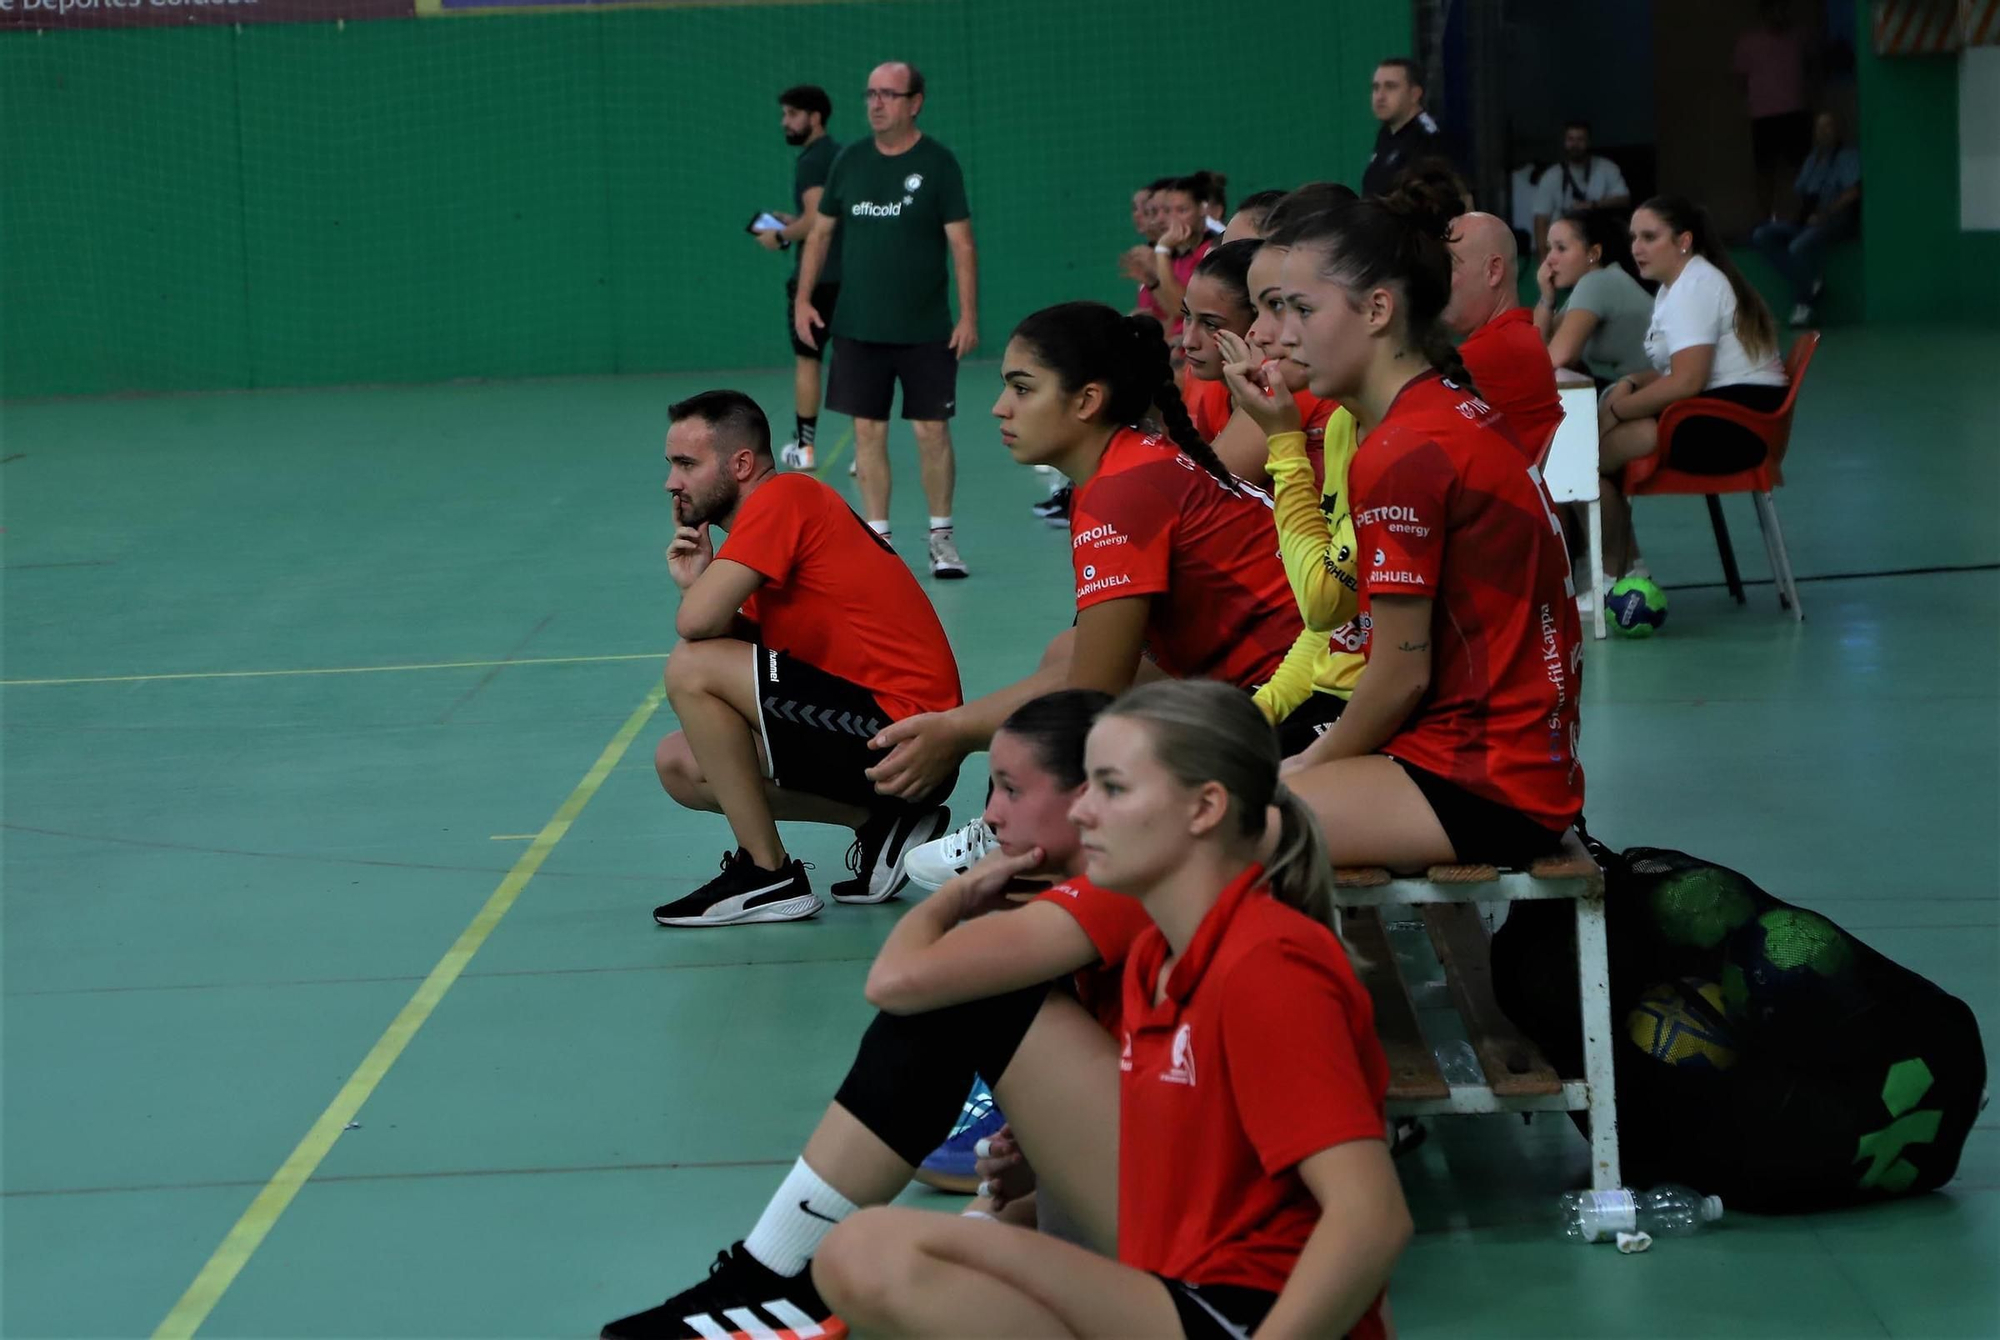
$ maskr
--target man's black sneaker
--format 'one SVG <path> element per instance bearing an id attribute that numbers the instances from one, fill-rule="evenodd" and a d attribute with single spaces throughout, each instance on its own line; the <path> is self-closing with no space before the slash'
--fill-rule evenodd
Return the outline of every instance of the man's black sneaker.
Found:
<path id="1" fill-rule="evenodd" d="M 848 1326 L 832 1315 L 814 1287 L 809 1269 L 794 1277 L 779 1276 L 750 1255 L 740 1241 L 718 1256 L 705 1280 L 650 1309 L 609 1323 L 601 1330 L 601 1340 L 840 1340 L 848 1334 Z"/>
<path id="2" fill-rule="evenodd" d="M 1074 487 L 1066 484 L 1047 498 L 1032 505 L 1031 509 L 1052 527 L 1061 528 L 1068 524 Z"/>
<path id="3" fill-rule="evenodd" d="M 655 921 L 663 926 L 696 927 L 799 920 L 815 916 L 824 904 L 811 890 L 802 861 L 790 860 L 778 871 L 760 869 L 745 850 L 740 848 L 723 856 L 720 874 L 689 895 L 655 909 Z"/>
<path id="4" fill-rule="evenodd" d="M 847 904 L 879 903 L 891 899 L 909 882 L 905 863 L 910 852 L 942 835 L 949 828 L 950 814 L 944 807 L 918 808 L 900 806 L 875 813 L 863 824 L 847 854 L 846 866 L 854 877 L 832 885 L 831 894 L 836 902 Z"/>

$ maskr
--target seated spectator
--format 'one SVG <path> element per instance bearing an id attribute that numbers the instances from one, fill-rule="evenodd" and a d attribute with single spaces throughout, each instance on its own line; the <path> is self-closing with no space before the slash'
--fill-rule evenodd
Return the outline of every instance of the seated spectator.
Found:
<path id="1" fill-rule="evenodd" d="M 1539 176 L 1534 228 L 1537 255 L 1546 255 L 1548 230 L 1552 222 L 1571 210 L 1592 206 L 1609 210 L 1630 208 L 1630 192 L 1620 169 L 1613 161 L 1592 154 L 1590 124 L 1579 120 L 1566 124 L 1561 158 Z"/>
<path id="2" fill-rule="evenodd" d="M 1796 223 L 1771 219 L 1755 229 L 1752 241 L 1790 283 L 1795 299 L 1789 323 L 1796 327 L 1811 324 L 1814 306 L 1823 291 L 1822 258 L 1827 246 L 1855 235 L 1860 223 L 1861 171 L 1858 150 L 1844 143 L 1838 119 L 1830 112 L 1820 112 L 1813 126 L 1813 148 L 1797 175 L 1794 188 L 1799 203 Z"/>
<path id="3" fill-rule="evenodd" d="M 1773 411 L 1785 400 L 1787 377 L 1780 358 L 1774 317 L 1762 299 L 1737 270 L 1704 212 L 1682 197 L 1654 197 L 1636 210 L 1631 224 L 1632 253 L 1642 277 L 1660 283 L 1644 345 L 1653 369 L 1619 379 L 1600 401 L 1600 467 L 1607 486 L 1601 492 L 1605 562 L 1612 577 L 1645 572 L 1631 528 L 1629 507 L 1616 482 L 1624 466 L 1657 450 L 1658 415 L 1672 402 L 1697 396 L 1726 400 L 1763 412 Z M 1766 444 L 1747 429 L 1718 418 L 1696 417 L 1677 426 L 1669 466 L 1695 474 L 1730 474 L 1752 468 L 1766 457 Z"/>
<path id="4" fill-rule="evenodd" d="M 1174 178 L 1159 178 L 1133 194 L 1133 225 L 1142 240 L 1121 253 L 1120 272 L 1139 286 L 1135 312 L 1147 314 L 1166 325 L 1170 317 L 1159 305 L 1155 293 L 1154 268 L 1152 247 L 1158 242 L 1165 225 L 1162 214 L 1160 192 Z"/>
<path id="5" fill-rule="evenodd" d="M 1461 214 L 1453 223 L 1450 245 L 1452 272 L 1450 301 L 1442 317 L 1444 325 L 1463 340 L 1458 351 L 1481 397 L 1501 412 L 1529 460 L 1539 460 L 1563 414 L 1554 381 L 1553 368 L 1528 311 L 1520 305 L 1517 295 L 1515 238 L 1505 221 L 1488 213 Z"/>
<path id="6" fill-rule="evenodd" d="M 1618 260 L 1630 251 L 1619 217 L 1609 210 L 1583 209 L 1565 213 L 1547 228 L 1548 254 L 1537 273 L 1540 296 L 1532 318 L 1548 346 L 1550 363 L 1556 367 L 1584 367 L 1602 388 L 1616 379 L 1644 371 L 1650 366 L 1643 343 L 1652 316 L 1653 300 Z M 1568 294 L 1558 307 L 1558 294 Z"/>
<path id="7" fill-rule="evenodd" d="M 1248 268 L 1261 243 L 1248 241 L 1220 244 L 1210 249 L 1190 275 L 1181 311 L 1183 367 L 1182 398 L 1197 435 L 1211 446 L 1233 476 L 1263 486 L 1266 454 L 1263 433 L 1252 420 L 1234 412 L 1230 391 L 1223 379 L 1223 355 L 1217 337 L 1224 333 L 1242 336 L 1257 316 L 1248 292 Z"/>
<path id="8" fill-rule="evenodd" d="M 1227 175 L 1213 170 L 1200 170 L 1190 175 L 1189 179 L 1195 189 L 1205 231 L 1211 238 L 1218 237 L 1225 231 L 1228 217 L 1227 202 Z"/>
<path id="9" fill-rule="evenodd" d="M 1148 277 L 1156 315 L 1168 326 L 1169 336 L 1178 337 L 1181 331 L 1180 312 L 1188 279 L 1213 240 L 1204 227 L 1199 185 L 1193 177 L 1172 178 L 1153 195 L 1159 207 L 1160 229 L 1152 249 L 1152 272 Z"/>
<path id="10" fill-rule="evenodd" d="M 1219 241 L 1223 243 L 1249 239 L 1261 239 L 1265 234 L 1267 220 L 1272 210 L 1287 193 L 1280 190 L 1267 190 L 1254 193 L 1243 200 L 1231 217 Z"/>

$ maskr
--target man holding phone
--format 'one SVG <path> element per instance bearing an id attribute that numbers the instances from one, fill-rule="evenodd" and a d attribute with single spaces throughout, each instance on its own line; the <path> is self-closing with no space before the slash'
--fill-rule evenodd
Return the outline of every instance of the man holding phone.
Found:
<path id="1" fill-rule="evenodd" d="M 771 456 L 768 421 L 753 400 L 740 391 L 715 389 L 670 406 L 666 453 L 677 530 L 666 563 L 682 595 L 674 626 L 681 640 L 667 661 L 666 686 L 681 729 L 659 742 L 654 762 L 662 786 L 681 806 L 725 815 L 737 843 L 715 878 L 655 910 L 658 924 L 686 928 L 813 917 L 823 906 L 778 834 L 777 820 L 830 824 L 855 831 L 847 865 L 854 877 L 831 886 L 837 903 L 874 903 L 893 897 L 907 880 L 904 861 L 911 850 L 945 833 L 954 772 L 932 794 L 907 802 L 878 795 L 866 773 L 879 759 L 868 743 L 887 724 L 913 715 L 951 710 L 963 702 L 956 661 L 935 612 L 911 571 L 830 486 L 802 472 L 780 472 Z M 719 549 L 711 531 L 728 532 Z"/>
<path id="2" fill-rule="evenodd" d="M 828 94 L 819 86 L 803 85 L 787 89 L 779 95 L 782 129 L 787 144 L 802 148 L 795 161 L 793 191 L 794 214 L 760 214 L 749 227 L 752 234 L 766 250 L 777 251 L 803 241 L 808 234 L 832 164 L 841 146 L 826 131 L 832 108 Z M 778 457 L 787 468 L 811 470 L 815 467 L 815 436 L 820 403 L 821 351 L 800 339 L 791 324 L 799 288 L 799 267 L 805 248 L 794 247 L 794 269 L 787 283 L 787 332 L 795 357 L 794 392 L 796 425 L 793 439 L 781 447 Z M 809 293 L 809 303 L 823 322 L 832 320 L 841 281 L 838 248 L 833 246 Z"/>

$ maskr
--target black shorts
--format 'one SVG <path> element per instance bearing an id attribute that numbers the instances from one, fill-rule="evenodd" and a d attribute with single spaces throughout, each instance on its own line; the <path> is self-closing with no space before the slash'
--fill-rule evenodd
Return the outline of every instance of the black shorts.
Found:
<path id="1" fill-rule="evenodd" d="M 1679 422 L 1672 433 L 1668 466 L 1691 474 L 1726 475 L 1750 469 L 1761 463 L 1769 453 L 1766 444 L 1748 429 L 1724 419 L 1697 415 Z M 1765 414 L 1776 411 L 1784 402 L 1788 387 L 1756 384 L 1733 384 L 1702 391 L 1702 398 L 1725 400 Z"/>
<path id="2" fill-rule="evenodd" d="M 1348 700 L 1331 693 L 1316 690 L 1276 726 L 1281 757 L 1289 758 L 1303 751 L 1327 731 L 1340 716 Z"/>
<path id="3" fill-rule="evenodd" d="M 805 792 L 876 811 L 886 804 L 864 772 L 883 756 L 868 747 L 868 741 L 892 720 L 863 686 L 758 643 L 755 648 L 760 731 L 765 743 L 773 784 L 784 790 Z"/>
<path id="4" fill-rule="evenodd" d="M 1190 1340 L 1245 1340 L 1262 1324 L 1278 1297 L 1275 1293 L 1245 1286 L 1223 1285 L 1199 1286 L 1156 1274 L 1167 1290 L 1179 1317 L 1183 1334 Z"/>
<path id="5" fill-rule="evenodd" d="M 833 318 L 840 287 L 839 283 L 816 284 L 811 293 L 811 304 L 824 324 L 817 334 L 823 346 L 827 338 L 827 329 Z M 795 273 L 786 283 L 786 320 L 788 337 L 795 355 L 816 360 L 823 358 L 822 350 L 805 344 L 799 340 L 792 318 L 798 289 L 798 277 Z"/>
<path id="6" fill-rule="evenodd" d="M 1537 858 L 1557 852 L 1565 834 L 1551 830 L 1515 810 L 1475 794 L 1435 774 L 1391 756 L 1423 793 L 1451 844 L 1458 862 L 1465 864 L 1489 864 L 1505 869 L 1525 869 Z"/>
<path id="7" fill-rule="evenodd" d="M 829 410 L 858 419 L 888 420 L 897 382 L 902 383 L 904 420 L 941 421 L 954 417 L 958 361 L 946 341 L 922 344 L 885 344 L 835 337 L 831 340 L 834 356 L 825 400 Z"/>
<path id="8" fill-rule="evenodd" d="M 1758 171 L 1767 171 L 1782 165 L 1796 165 L 1802 163 L 1810 150 L 1813 118 L 1811 111 L 1800 110 L 1796 112 L 1751 119 L 1753 161 Z"/>

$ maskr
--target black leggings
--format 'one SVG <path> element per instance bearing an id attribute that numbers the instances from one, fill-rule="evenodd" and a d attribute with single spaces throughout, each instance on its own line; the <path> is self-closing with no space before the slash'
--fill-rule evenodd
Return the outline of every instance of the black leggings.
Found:
<path id="1" fill-rule="evenodd" d="M 1002 1077 L 1055 983 L 1044 983 L 1005 994 L 911 1015 L 878 1014 L 865 1033 L 854 1062 L 835 1099 L 909 1165 L 918 1165 L 950 1135 L 976 1075 L 993 1084 Z"/>

